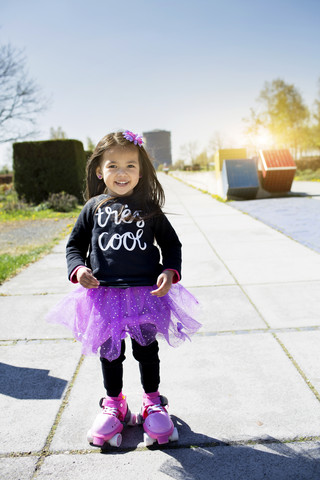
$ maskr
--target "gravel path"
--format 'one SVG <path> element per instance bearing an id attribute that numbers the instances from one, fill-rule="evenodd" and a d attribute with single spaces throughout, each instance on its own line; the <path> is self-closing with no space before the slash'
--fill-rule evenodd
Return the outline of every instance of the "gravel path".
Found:
<path id="1" fill-rule="evenodd" d="M 51 241 L 64 232 L 65 232 L 66 236 L 72 223 L 71 218 L 53 219 L 49 219 L 35 220 L 24 220 L 12 222 L 0 223 L 0 253 L 12 253 L 21 247 L 33 246 L 36 247 L 42 245 Z"/>

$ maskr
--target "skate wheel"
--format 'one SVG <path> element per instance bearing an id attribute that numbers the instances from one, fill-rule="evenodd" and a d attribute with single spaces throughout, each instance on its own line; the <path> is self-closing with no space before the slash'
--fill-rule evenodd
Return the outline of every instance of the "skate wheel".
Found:
<path id="1" fill-rule="evenodd" d="M 170 437 L 169 438 L 170 441 L 178 441 L 179 439 L 179 434 L 177 428 L 175 427 Z"/>
<path id="2" fill-rule="evenodd" d="M 130 426 L 135 426 L 138 422 L 137 415 L 135 414 L 131 414 L 130 420 L 128 421 L 127 425 Z"/>
<path id="3" fill-rule="evenodd" d="M 155 443 L 155 439 L 154 439 L 151 437 L 146 433 L 144 433 L 144 445 L 147 447 L 151 446 Z"/>
<path id="4" fill-rule="evenodd" d="M 120 447 L 122 440 L 122 436 L 119 432 L 118 434 L 114 435 L 109 441 L 110 446 L 116 447 Z"/>

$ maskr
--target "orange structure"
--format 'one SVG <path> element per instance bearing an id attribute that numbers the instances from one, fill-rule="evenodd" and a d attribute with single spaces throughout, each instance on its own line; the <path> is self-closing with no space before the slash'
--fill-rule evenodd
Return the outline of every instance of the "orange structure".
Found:
<path id="1" fill-rule="evenodd" d="M 281 150 L 260 150 L 259 155 L 258 169 L 261 171 L 261 185 L 263 189 L 269 192 L 285 192 L 290 191 L 296 170 L 296 164 L 288 149 L 283 149 Z"/>

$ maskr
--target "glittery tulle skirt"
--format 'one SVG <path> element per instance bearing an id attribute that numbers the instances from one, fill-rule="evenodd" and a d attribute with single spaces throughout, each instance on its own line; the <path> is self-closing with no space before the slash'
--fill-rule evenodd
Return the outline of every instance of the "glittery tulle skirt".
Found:
<path id="1" fill-rule="evenodd" d="M 177 346 L 188 338 L 202 326 L 194 317 L 197 315 L 199 304 L 195 297 L 179 283 L 173 284 L 168 294 L 162 297 L 157 297 L 150 294 L 157 286 L 141 286 L 125 288 L 105 287 L 100 286 L 96 289 L 86 289 L 80 286 L 60 301 L 49 313 L 46 318 L 48 322 L 62 324 L 71 330 L 75 339 L 82 343 L 82 353 L 86 355 L 97 354 L 100 347 L 100 355 L 110 361 L 119 357 L 121 350 L 121 341 L 128 335 L 141 345 L 146 346 L 153 342 L 157 336 L 163 336 L 170 346 Z"/>

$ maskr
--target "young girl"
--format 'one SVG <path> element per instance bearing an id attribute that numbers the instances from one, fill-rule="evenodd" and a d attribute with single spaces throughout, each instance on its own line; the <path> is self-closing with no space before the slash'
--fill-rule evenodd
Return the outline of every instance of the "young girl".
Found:
<path id="1" fill-rule="evenodd" d="M 177 438 L 177 433 L 165 408 L 167 401 L 159 393 L 159 361 L 157 336 L 163 336 L 171 346 L 175 346 L 197 331 L 201 326 L 192 316 L 192 312 L 197 305 L 196 299 L 183 287 L 177 283 L 181 276 L 181 244 L 175 231 L 161 209 L 164 203 L 164 193 L 140 136 L 128 131 L 107 134 L 97 145 L 87 164 L 86 193 L 87 201 L 74 227 L 67 244 L 68 275 L 71 282 L 81 284 L 77 289 L 62 300 L 48 316 L 48 321 L 63 324 L 71 329 L 75 338 L 82 343 L 82 354 L 96 354 L 99 350 L 103 376 L 107 396 L 100 401 L 101 410 L 88 433 L 88 442 L 100 447 L 106 442 L 119 447 L 123 424 L 136 424 L 136 417 L 131 414 L 122 391 L 123 362 L 125 358 L 125 336 L 131 336 L 133 356 L 139 363 L 142 387 L 144 391 L 140 416 L 145 432 L 145 443 L 164 443 Z"/>

